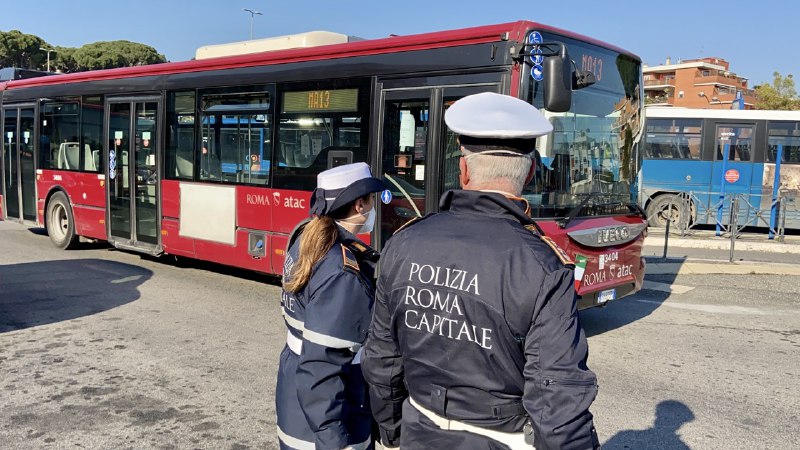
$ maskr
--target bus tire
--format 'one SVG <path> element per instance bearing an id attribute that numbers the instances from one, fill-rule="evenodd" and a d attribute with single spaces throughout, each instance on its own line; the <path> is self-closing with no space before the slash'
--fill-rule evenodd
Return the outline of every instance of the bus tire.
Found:
<path id="1" fill-rule="evenodd" d="M 79 239 L 75 232 L 75 227 L 74 216 L 67 196 L 62 192 L 56 192 L 51 198 L 47 205 L 45 218 L 47 231 L 50 238 L 53 243 L 57 248 L 66 250 L 75 248 L 78 243 Z"/>
<path id="2" fill-rule="evenodd" d="M 664 194 L 653 199 L 648 205 L 646 209 L 649 225 L 655 228 L 665 228 L 669 217 L 672 227 L 679 227 L 681 226 L 688 227 L 691 221 L 694 210 L 693 204 L 688 212 L 689 217 L 684 217 L 686 208 L 682 208 L 681 202 L 684 201 L 680 196 L 669 194 Z"/>

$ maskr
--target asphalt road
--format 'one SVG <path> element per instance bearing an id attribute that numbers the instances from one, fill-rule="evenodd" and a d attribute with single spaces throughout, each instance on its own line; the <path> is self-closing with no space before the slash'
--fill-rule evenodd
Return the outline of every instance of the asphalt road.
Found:
<path id="1" fill-rule="evenodd" d="M 285 336 L 274 279 L 209 265 L 154 260 L 96 245 L 69 252 L 57 251 L 45 236 L 16 224 L 0 223 L 0 449 L 74 448 L 113 449 L 277 449 L 273 401 L 276 365 Z M 800 391 L 796 388 L 800 370 L 800 292 L 796 279 L 774 276 L 666 276 L 649 277 L 650 289 L 602 308 L 581 314 L 590 342 L 590 367 L 597 372 L 601 389 L 592 409 L 604 449 L 721 449 L 800 448 Z M 657 289 L 673 288 L 672 295 Z"/>

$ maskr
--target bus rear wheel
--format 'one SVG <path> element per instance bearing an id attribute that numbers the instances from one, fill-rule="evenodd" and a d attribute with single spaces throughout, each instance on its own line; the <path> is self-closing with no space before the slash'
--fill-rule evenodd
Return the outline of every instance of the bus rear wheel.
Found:
<path id="1" fill-rule="evenodd" d="M 69 201 L 63 192 L 57 192 L 51 198 L 47 206 L 46 219 L 46 226 L 50 239 L 56 247 L 64 250 L 75 248 L 78 242 L 78 237 L 75 232 L 75 225 L 74 218 Z"/>
<path id="2" fill-rule="evenodd" d="M 658 196 L 649 203 L 646 210 L 650 226 L 657 228 L 664 228 L 669 220 L 671 228 L 678 227 L 688 227 L 693 220 L 695 212 L 693 203 L 687 208 L 685 204 L 686 200 L 680 196 L 668 194 Z"/>

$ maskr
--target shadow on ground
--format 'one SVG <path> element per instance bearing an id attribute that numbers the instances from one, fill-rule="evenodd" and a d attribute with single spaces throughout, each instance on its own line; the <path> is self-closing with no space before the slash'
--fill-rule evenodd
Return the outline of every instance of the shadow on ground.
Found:
<path id="1" fill-rule="evenodd" d="M 652 427 L 642 430 L 626 430 L 620 431 L 603 444 L 602 449 L 609 450 L 645 449 L 662 450 L 687 450 L 691 448 L 678 436 L 678 431 L 683 424 L 691 422 L 695 419 L 694 414 L 688 406 L 681 402 L 674 400 L 667 400 L 659 403 L 656 407 L 654 423 Z"/>
<path id="2" fill-rule="evenodd" d="M 588 309 L 580 312 L 580 320 L 587 337 L 601 334 L 631 324 L 648 316 L 660 307 L 670 296 L 668 289 L 675 281 L 679 268 L 686 262 L 686 258 L 673 258 L 666 260 L 659 258 L 646 259 L 648 266 L 654 268 L 656 263 L 669 263 L 675 272 L 665 273 L 652 273 L 645 272 L 645 285 L 638 293 L 609 302 L 606 306 Z"/>
<path id="3" fill-rule="evenodd" d="M 6 265 L 0 265 L 0 333 L 41 325 L 69 320 L 105 311 L 141 298 L 138 287 L 152 277 L 151 270 L 127 264 L 97 259 L 71 259 L 52 261 Z"/>

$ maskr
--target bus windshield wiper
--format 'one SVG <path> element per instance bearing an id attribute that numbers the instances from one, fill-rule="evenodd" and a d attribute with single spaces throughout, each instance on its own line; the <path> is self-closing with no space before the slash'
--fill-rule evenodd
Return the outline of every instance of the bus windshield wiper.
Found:
<path id="1" fill-rule="evenodd" d="M 567 215 L 567 216 L 557 222 L 560 228 L 565 229 L 569 224 L 577 215 L 588 203 L 588 201 L 601 192 L 589 192 L 581 202 L 581 203 L 571 209 Z"/>
<path id="2" fill-rule="evenodd" d="M 640 215 L 643 219 L 647 220 L 648 218 L 646 211 L 637 203 L 633 202 L 635 203 L 627 203 L 626 205 L 631 211 L 636 213 Z"/>

